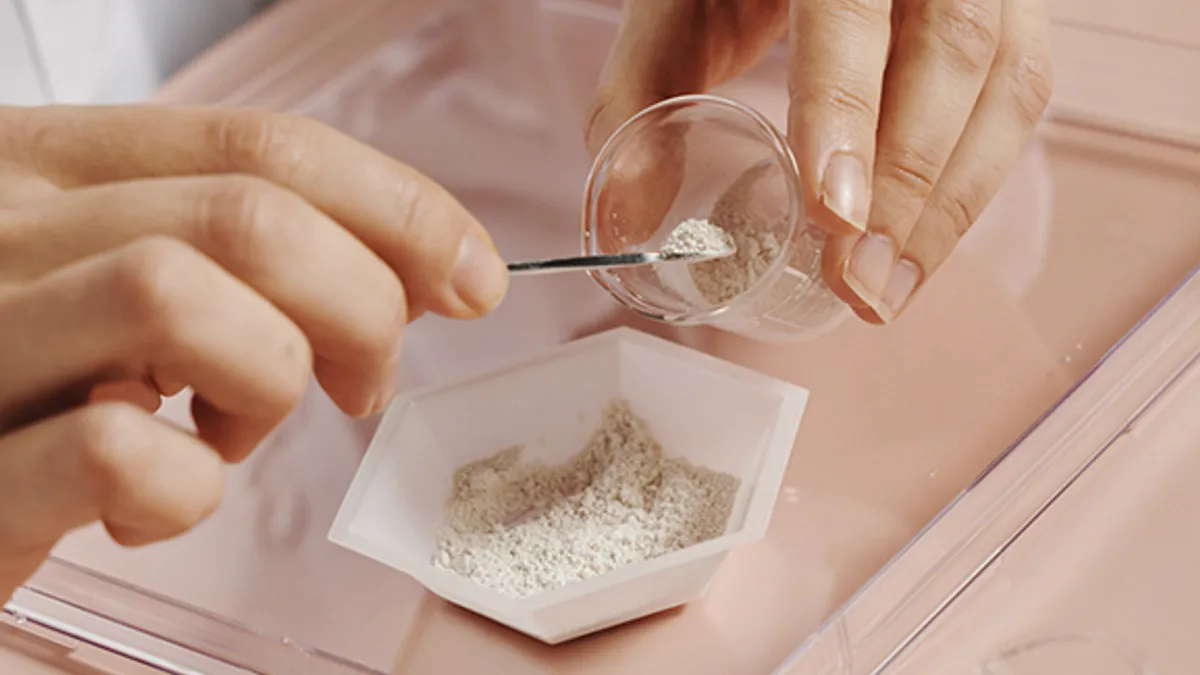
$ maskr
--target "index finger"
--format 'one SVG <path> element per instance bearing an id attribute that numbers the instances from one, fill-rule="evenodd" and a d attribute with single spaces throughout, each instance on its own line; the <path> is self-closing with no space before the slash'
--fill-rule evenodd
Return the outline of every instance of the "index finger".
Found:
<path id="1" fill-rule="evenodd" d="M 14 132 L 11 153 L 15 161 L 34 165 L 43 176 L 65 188 L 150 177 L 240 173 L 260 176 L 296 193 L 339 222 L 395 269 L 406 287 L 414 317 L 423 309 L 462 319 L 480 315 L 496 307 L 507 289 L 507 270 L 486 230 L 442 187 L 412 168 L 315 120 L 256 110 L 211 108 L 174 108 L 151 106 L 63 107 L 0 110 Z"/>
<path id="2" fill-rule="evenodd" d="M 854 235 L 865 230 L 870 207 L 870 187 L 881 98 L 891 30 L 891 0 L 791 0 L 789 47 L 789 138 L 799 166 L 806 207 L 818 225 L 833 235 Z"/>

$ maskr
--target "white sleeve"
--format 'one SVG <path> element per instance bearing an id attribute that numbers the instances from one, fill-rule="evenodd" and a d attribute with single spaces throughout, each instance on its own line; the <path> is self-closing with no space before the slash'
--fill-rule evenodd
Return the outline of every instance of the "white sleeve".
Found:
<path id="1" fill-rule="evenodd" d="M 26 31 L 26 24 L 15 0 L 0 0 L 0 105 L 35 105 L 47 103 L 47 97 L 35 58 L 35 45 L 29 38 Z"/>
<path id="2" fill-rule="evenodd" d="M 48 101 L 62 103 L 115 103 L 141 100 L 151 95 L 172 72 L 269 3 L 265 0 L 0 0 L 0 103 L 36 104 Z"/>

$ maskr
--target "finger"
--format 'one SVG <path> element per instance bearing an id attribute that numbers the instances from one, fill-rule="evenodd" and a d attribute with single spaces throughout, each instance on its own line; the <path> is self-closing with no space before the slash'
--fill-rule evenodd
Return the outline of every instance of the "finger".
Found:
<path id="1" fill-rule="evenodd" d="M 660 114 L 652 114 L 635 122 L 639 131 L 622 136 L 621 142 L 605 146 L 600 172 L 588 181 L 587 206 L 593 211 L 589 218 L 597 234 L 596 247 L 591 253 L 613 254 L 626 252 L 648 242 L 656 233 L 674 206 L 683 182 L 683 165 L 685 122 L 668 122 Z"/>
<path id="2" fill-rule="evenodd" d="M 457 318 L 474 317 L 494 309 L 507 290 L 507 270 L 485 229 L 447 192 L 424 175 L 314 120 L 250 110 L 124 106 L 118 107 L 52 107 L 5 115 L 18 116 L 14 126 L 23 138 L 16 157 L 35 161 L 44 174 L 65 188 L 151 177 L 242 173 L 262 177 L 296 193 L 341 224 L 389 264 L 404 281 L 412 319 L 426 309 Z"/>
<path id="3" fill-rule="evenodd" d="M 807 210 L 814 222 L 833 235 L 852 235 L 866 230 L 871 198 L 870 188 L 883 80 L 891 31 L 891 0 L 792 0 L 789 45 L 789 138 L 798 162 Z"/>
<path id="4" fill-rule="evenodd" d="M 64 392 L 89 390 L 99 382 L 151 378 L 186 383 L 219 413 L 196 420 L 200 437 L 233 461 L 243 458 L 300 402 L 311 373 L 311 350 L 303 334 L 285 315 L 236 278 L 186 244 L 168 238 L 148 238 L 80 262 L 0 296 L 0 326 L 21 326 L 21 330 L 0 333 L 0 432 L 27 421 L 31 409 L 41 413 Z M 67 406 L 77 402 L 68 396 Z"/>
<path id="5" fill-rule="evenodd" d="M 1052 86 L 1050 62 L 1050 18 L 1047 0 L 1007 0 L 1003 12 L 1003 40 L 991 73 L 972 116 L 937 185 L 904 248 L 898 264 L 882 296 L 885 305 L 895 314 L 902 312 L 921 283 L 936 271 L 1001 187 L 1049 103 Z"/>
<path id="6" fill-rule="evenodd" d="M 880 116 L 868 235 L 862 237 L 844 262 L 844 281 L 875 314 L 876 322 L 886 323 L 896 316 L 882 299 L 888 280 L 926 202 L 936 186 L 974 108 L 993 61 L 999 40 L 1002 0 L 908 0 L 899 5 L 900 26 L 889 63 Z"/>
<path id="7" fill-rule="evenodd" d="M 669 0 L 661 2 L 626 3 L 616 44 L 601 74 L 601 79 L 585 129 L 585 139 L 594 156 L 619 127 L 637 113 L 665 99 L 684 94 L 700 93 L 742 71 L 759 59 L 785 24 L 787 0 L 763 0 L 741 3 L 712 3 L 695 0 Z M 590 218 L 604 238 L 596 242 L 595 253 L 624 252 L 651 239 L 671 210 L 683 182 L 685 120 L 665 121 L 661 115 L 641 120 L 637 132 L 625 136 L 622 146 L 605 148 L 606 163 L 601 164 L 604 175 L 592 181 L 602 193 L 589 196 L 588 203 L 594 210 Z"/>
<path id="8" fill-rule="evenodd" d="M 150 235 L 166 235 L 185 241 L 235 275 L 288 315 L 306 334 L 317 356 L 316 373 L 324 388 L 342 409 L 355 417 L 369 414 L 393 395 L 384 389 L 396 360 L 406 318 L 405 293 L 398 278 L 382 260 L 342 227 L 293 193 L 261 179 L 245 176 L 213 176 L 130 181 L 67 191 L 57 197 L 15 212 L 8 220 L 10 260 L 0 251 L 0 268 L 32 278 L 69 263 Z"/>
<path id="9" fill-rule="evenodd" d="M 43 198 L 59 192 L 57 187 L 31 169 L 6 160 L 0 159 L 0 206 L 11 206 Z"/>
<path id="10" fill-rule="evenodd" d="M 198 439 L 159 420 L 130 404 L 104 403 L 85 406 L 0 437 L 0 489 L 7 506 L 0 510 L 0 597 L 7 597 L 34 572 L 58 539 L 71 530 L 100 519 L 119 544 L 140 545 L 175 536 L 193 527 L 214 511 L 222 494 L 222 467 L 218 455 Z"/>
<path id="11" fill-rule="evenodd" d="M 831 290 L 861 318 L 868 320 L 875 316 L 874 312 L 851 290 L 844 280 L 844 266 L 843 262 L 850 254 L 859 237 L 847 236 L 828 236 L 823 247 L 821 261 L 823 278 Z"/>
<path id="12" fill-rule="evenodd" d="M 588 145 L 593 155 L 618 126 L 642 109 L 667 98 L 685 94 L 700 93 L 743 72 L 762 57 L 785 28 L 788 5 L 787 0 L 757 0 L 733 3 L 715 3 L 702 0 L 664 0 L 657 2 L 626 3 L 617 39 L 601 74 L 600 83 L 585 130 Z"/>
<path id="13" fill-rule="evenodd" d="M 132 380 L 121 380 L 100 383 L 93 387 L 89 396 L 89 402 L 122 402 L 131 404 L 150 413 L 154 413 L 161 407 L 162 399 L 156 388 L 144 381 Z"/>

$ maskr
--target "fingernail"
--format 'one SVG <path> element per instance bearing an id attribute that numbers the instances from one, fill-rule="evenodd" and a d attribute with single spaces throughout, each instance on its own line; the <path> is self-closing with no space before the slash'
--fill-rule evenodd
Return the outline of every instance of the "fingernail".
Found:
<path id="1" fill-rule="evenodd" d="M 476 235 L 466 235 L 461 243 L 453 277 L 454 289 L 460 299 L 478 314 L 484 314 L 492 310 L 504 296 L 508 283 L 508 274 L 506 265 L 499 257 L 494 247 Z"/>
<path id="2" fill-rule="evenodd" d="M 884 289 L 881 300 L 889 309 L 893 315 L 899 315 L 905 308 L 911 296 L 921 280 L 923 273 L 917 264 L 907 259 L 901 259 L 897 264 Z"/>
<path id="3" fill-rule="evenodd" d="M 828 161 L 823 175 L 821 201 L 827 208 L 852 227 L 865 232 L 869 211 L 869 201 L 867 180 L 865 170 L 860 161 L 851 154 L 839 153 L 832 156 Z"/>
<path id="4" fill-rule="evenodd" d="M 896 247 L 891 237 L 884 234 L 872 233 L 864 236 L 857 242 L 851 252 L 843 278 L 847 284 L 862 301 L 876 310 L 886 309 L 883 298 L 896 258 Z M 885 320 L 889 317 L 880 317 Z"/>

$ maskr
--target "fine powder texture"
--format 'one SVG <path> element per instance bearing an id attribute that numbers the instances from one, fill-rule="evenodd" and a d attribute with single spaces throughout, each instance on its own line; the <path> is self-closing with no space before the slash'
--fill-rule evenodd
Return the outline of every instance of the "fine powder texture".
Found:
<path id="1" fill-rule="evenodd" d="M 511 597 L 526 597 L 690 546 L 723 535 L 740 482 L 737 477 L 694 465 L 681 458 L 667 458 L 644 421 L 633 414 L 627 401 L 617 398 L 604 411 L 603 424 L 580 453 L 558 466 L 522 462 L 519 446 L 461 467 L 455 474 L 445 525 L 433 565 L 450 570 Z"/>
<path id="2" fill-rule="evenodd" d="M 735 244 L 729 233 L 705 219 L 693 219 L 684 220 L 672 231 L 658 250 L 667 257 L 681 257 L 685 256 L 721 254 L 734 250 Z"/>
<path id="3" fill-rule="evenodd" d="M 788 326 L 791 331 L 818 329 L 845 315 L 845 305 L 828 287 L 821 276 L 822 240 L 815 237 L 806 226 L 795 232 L 791 242 L 787 244 L 788 215 L 781 200 L 764 199 L 760 196 L 778 182 L 772 166 L 765 164 L 749 169 L 715 202 L 709 221 L 729 233 L 735 244 L 735 253 L 722 259 L 696 263 L 688 266 L 691 282 L 701 298 L 712 305 L 722 305 L 737 299 L 758 283 L 781 255 L 787 255 L 786 266 L 776 278 L 757 289 L 753 297 L 741 299 L 738 310 L 751 317 L 752 324 L 760 324 L 767 316 L 775 326 Z"/>
<path id="4" fill-rule="evenodd" d="M 752 214 L 751 195 L 755 182 L 764 178 L 767 167 L 747 171 L 717 202 L 710 217 L 713 224 L 727 233 L 733 241 L 735 254 L 722 259 L 698 263 L 690 267 L 690 273 L 696 288 L 704 299 L 716 306 L 730 301 L 747 290 L 765 273 L 784 248 L 780 238 L 786 231 L 786 214 L 779 214 L 770 218 Z"/>

